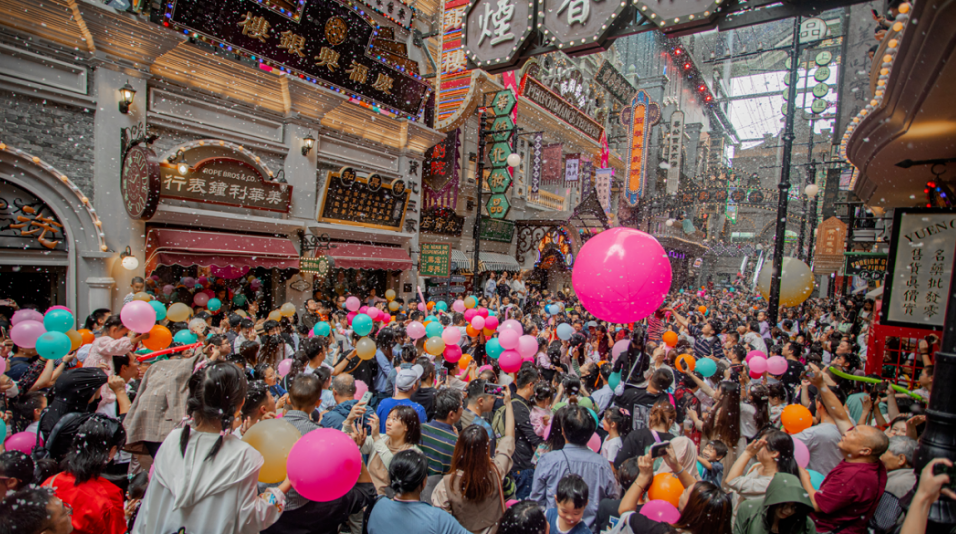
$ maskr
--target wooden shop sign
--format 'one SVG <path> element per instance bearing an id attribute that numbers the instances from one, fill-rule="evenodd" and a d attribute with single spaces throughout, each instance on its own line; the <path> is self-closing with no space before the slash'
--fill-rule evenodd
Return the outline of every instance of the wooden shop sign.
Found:
<path id="1" fill-rule="evenodd" d="M 293 186 L 266 180 L 258 168 L 246 161 L 225 157 L 210 157 L 199 161 L 191 166 L 187 166 L 186 173 L 180 173 L 179 165 L 166 162 L 160 163 L 161 184 L 160 192 L 162 199 L 174 199 L 239 207 L 284 213 L 289 213 Z M 187 162 L 190 152 L 186 151 Z"/>
<path id="2" fill-rule="evenodd" d="M 352 167 L 343 167 L 340 171 L 327 173 L 326 188 L 317 221 L 400 231 L 404 220 L 409 194 L 405 182 L 400 179 L 390 179 L 374 173 L 364 177 L 359 176 Z"/>

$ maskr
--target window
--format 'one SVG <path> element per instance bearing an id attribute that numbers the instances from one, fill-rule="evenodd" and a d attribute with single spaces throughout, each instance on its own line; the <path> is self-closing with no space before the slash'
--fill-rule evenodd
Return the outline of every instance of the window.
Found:
<path id="1" fill-rule="evenodd" d="M 755 232 L 732 232 L 731 237 L 731 242 L 743 242 L 753 240 L 755 237 Z"/>

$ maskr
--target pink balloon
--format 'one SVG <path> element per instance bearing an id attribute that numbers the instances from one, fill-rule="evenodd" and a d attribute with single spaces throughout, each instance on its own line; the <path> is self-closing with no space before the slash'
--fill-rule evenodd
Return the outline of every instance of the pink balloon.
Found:
<path id="1" fill-rule="evenodd" d="M 523 328 L 521 325 L 521 323 L 513 319 L 508 320 L 500 324 L 499 328 L 499 332 L 502 332 L 506 330 L 512 330 L 519 336 L 523 335 Z"/>
<path id="2" fill-rule="evenodd" d="M 4 446 L 7 451 L 14 450 L 19 451 L 25 454 L 29 455 L 37 443 L 37 434 L 33 432 L 27 432 L 23 431 L 12 435 L 7 438 L 4 443 Z M 41 437 L 40 443 L 42 446 L 43 442 Z"/>
<path id="3" fill-rule="evenodd" d="M 625 351 L 629 348 L 630 340 L 625 339 L 617 342 L 613 345 L 612 350 L 612 357 L 615 358 L 619 357 L 621 353 Z"/>
<path id="4" fill-rule="evenodd" d="M 665 250 L 653 236 L 632 228 L 616 227 L 598 234 L 587 241 L 578 253 L 572 273 L 572 285 L 584 308 L 599 318 L 615 323 L 627 323 L 643 319 L 659 308 L 671 286 L 672 276 L 671 265 Z"/>
<path id="5" fill-rule="evenodd" d="M 357 311 L 361 307 L 361 303 L 357 297 L 353 296 L 347 298 L 345 303 L 347 310 L 352 311 Z"/>
<path id="6" fill-rule="evenodd" d="M 515 499 L 511 499 L 511 500 L 506 501 L 505 506 L 506 508 L 510 508 L 513 505 L 521 501 Z"/>
<path id="7" fill-rule="evenodd" d="M 534 356 L 522 356 L 522 363 L 527 362 L 534 362 Z"/>
<path id="8" fill-rule="evenodd" d="M 767 371 L 767 359 L 757 356 L 749 360 L 749 364 L 750 372 L 753 374 L 761 375 Z"/>
<path id="9" fill-rule="evenodd" d="M 452 305 L 452 309 L 456 312 L 460 313 L 464 313 L 466 310 L 466 308 L 463 300 L 459 299 L 454 301 Z"/>
<path id="10" fill-rule="evenodd" d="M 46 332 L 44 325 L 40 322 L 33 320 L 28 320 L 20 322 L 12 327 L 10 331 L 10 336 L 15 345 L 22 348 L 34 348 L 39 337 Z"/>
<path id="11" fill-rule="evenodd" d="M 64 310 L 68 312 L 73 313 L 70 309 L 64 306 L 56 305 L 55 305 L 46 310 L 44 314 L 44 316 L 50 312 L 56 310 Z"/>
<path id="12" fill-rule="evenodd" d="M 680 513 L 674 505 L 667 501 L 659 499 L 649 501 L 642 506 L 640 514 L 654 521 L 662 523 L 668 523 L 672 524 L 677 522 L 680 518 Z"/>
<path id="13" fill-rule="evenodd" d="M 756 379 L 761 379 L 763 375 L 762 373 L 756 373 L 752 370 L 749 371 L 749 376 L 753 379 L 758 380 Z"/>
<path id="14" fill-rule="evenodd" d="M 462 356 L 462 351 L 460 347 L 455 344 L 447 345 L 443 353 L 445 360 L 452 363 L 458 362 Z"/>
<path id="15" fill-rule="evenodd" d="M 477 315 L 477 311 L 473 308 L 471 309 L 467 309 L 464 313 L 464 317 L 465 321 L 470 323 L 475 316 Z"/>
<path id="16" fill-rule="evenodd" d="M 205 284 L 208 282 L 208 278 L 205 276 L 200 276 L 197 280 L 197 282 L 201 284 Z"/>
<path id="17" fill-rule="evenodd" d="M 745 359 L 745 363 L 749 364 L 752 358 L 757 357 L 766 358 L 766 354 L 764 352 L 756 350 L 752 350 L 746 355 Z"/>
<path id="18" fill-rule="evenodd" d="M 372 307 L 373 308 L 366 308 L 366 309 L 365 313 L 374 321 L 379 319 L 380 312 L 381 311 L 376 308 Z"/>
<path id="19" fill-rule="evenodd" d="M 279 362 L 277 366 L 277 371 L 280 376 L 283 377 L 287 376 L 290 373 L 293 362 L 292 358 L 286 358 Z"/>
<path id="20" fill-rule="evenodd" d="M 785 358 L 781 356 L 772 356 L 767 361 L 767 371 L 771 374 L 777 376 L 783 375 L 788 370 L 788 364 Z"/>
<path id="21" fill-rule="evenodd" d="M 499 356 L 499 365 L 502 371 L 508 373 L 517 372 L 520 368 L 522 363 L 522 359 L 519 353 L 514 350 L 506 350 Z"/>
<path id="22" fill-rule="evenodd" d="M 406 332 L 411 339 L 417 340 L 425 336 L 426 332 L 424 325 L 420 322 L 416 321 L 412 321 L 406 328 Z"/>
<path id="23" fill-rule="evenodd" d="M 343 496 L 354 487 L 360 475 L 362 464 L 361 454 L 358 447 L 348 434 L 335 429 L 318 428 L 304 435 L 293 445 L 287 460 L 287 473 L 292 486 L 303 496 L 311 501 L 326 502 L 335 500 Z M 315 458 L 322 458 L 327 461 L 316 462 Z"/>
<path id="24" fill-rule="evenodd" d="M 596 453 L 600 453 L 601 439 L 599 435 L 595 432 L 589 440 L 587 446 L 592 449 Z"/>
<path id="25" fill-rule="evenodd" d="M 124 326 L 135 333 L 148 333 L 156 323 L 156 311 L 149 303 L 137 300 L 133 300 L 123 306 L 120 315 L 121 320 Z M 208 303 L 208 297 L 201 294 L 197 294 L 196 299 L 201 295 L 205 297 Z"/>
<path id="26" fill-rule="evenodd" d="M 504 330 L 499 335 L 499 342 L 501 346 L 506 349 L 517 349 L 519 341 L 520 335 L 516 332 L 512 330 Z"/>
<path id="27" fill-rule="evenodd" d="M 799 467 L 806 469 L 810 458 L 810 453 L 806 445 L 799 439 L 791 437 L 793 439 L 794 451 L 794 457 Z"/>
<path id="28" fill-rule="evenodd" d="M 446 345 L 457 345 L 461 338 L 461 331 L 456 327 L 452 326 L 444 329 L 441 336 Z"/>
<path id="29" fill-rule="evenodd" d="M 359 401 L 365 393 L 368 392 L 369 388 L 365 382 L 361 380 L 356 380 L 355 383 L 356 392 L 354 398 Z"/>
<path id="30" fill-rule="evenodd" d="M 499 325 L 499 321 L 497 317 L 493 316 L 485 317 L 485 328 L 493 330 L 497 329 Z"/>
<path id="31" fill-rule="evenodd" d="M 166 284 L 163 288 L 163 293 L 166 295 L 170 295 L 173 291 L 176 288 L 172 285 Z"/>
<path id="32" fill-rule="evenodd" d="M 489 315 L 489 310 L 486 308 L 478 308 L 477 310 L 477 314 L 483 318 L 487 318 Z"/>
<path id="33" fill-rule="evenodd" d="M 367 314 L 369 307 L 364 305 L 358 309 L 359 314 L 360 313 Z"/>
<path id="34" fill-rule="evenodd" d="M 0 375 L 4 374 L 5 371 L 7 367 L 7 363 L 6 359 L 2 358 L 0 358 Z"/>
<path id="35" fill-rule="evenodd" d="M 347 315 L 347 322 L 350 326 L 351 325 L 354 318 L 358 315 L 358 311 L 350 311 Z"/>
<path id="36" fill-rule="evenodd" d="M 34 321 L 42 323 L 43 321 L 43 315 L 37 311 L 32 309 L 20 309 L 14 313 L 11 319 L 11 325 L 15 326 L 24 321 Z"/>
<path id="37" fill-rule="evenodd" d="M 182 280 L 183 285 L 184 285 L 188 288 L 192 287 L 196 284 L 196 280 L 194 278 L 190 277 L 184 277 Z"/>
<path id="38" fill-rule="evenodd" d="M 533 358 L 538 349 L 538 341 L 534 336 L 528 335 L 519 336 L 517 350 L 522 357 L 527 358 Z"/>
<path id="39" fill-rule="evenodd" d="M 200 292 L 195 294 L 193 300 L 193 304 L 197 306 L 204 307 L 208 304 L 210 298 L 209 295 L 204 292 Z"/>
<path id="40" fill-rule="evenodd" d="M 427 310 L 427 305 L 424 303 L 418 303 L 417 307 L 419 311 L 426 312 Z"/>
<path id="41" fill-rule="evenodd" d="M 479 315 L 477 315 L 472 318 L 471 323 L 472 327 L 478 330 L 482 330 L 485 326 L 486 323 L 484 318 Z"/>

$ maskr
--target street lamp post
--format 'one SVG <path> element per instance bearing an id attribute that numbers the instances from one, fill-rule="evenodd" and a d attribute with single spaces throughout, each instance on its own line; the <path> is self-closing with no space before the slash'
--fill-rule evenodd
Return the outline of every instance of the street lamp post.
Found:
<path id="1" fill-rule="evenodd" d="M 482 210 L 483 176 L 486 139 L 485 120 L 486 122 L 486 109 L 482 106 L 478 111 L 478 120 L 479 124 L 478 129 L 477 160 L 475 182 L 476 180 L 476 214 L 474 226 L 474 260 L 473 269 L 475 282 L 477 283 L 480 251 L 480 225 Z"/>

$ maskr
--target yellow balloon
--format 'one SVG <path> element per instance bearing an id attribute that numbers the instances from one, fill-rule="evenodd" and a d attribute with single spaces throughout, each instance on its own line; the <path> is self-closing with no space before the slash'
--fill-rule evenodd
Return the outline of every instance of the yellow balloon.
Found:
<path id="1" fill-rule="evenodd" d="M 807 264 L 795 258 L 784 257 L 782 265 L 780 284 L 780 305 L 786 307 L 796 306 L 804 302 L 811 294 L 815 286 L 813 274 Z M 765 299 L 770 300 L 770 285 L 772 269 L 772 263 L 766 262 L 757 278 L 757 287 L 760 293 Z"/>
<path id="2" fill-rule="evenodd" d="M 385 293 L 385 298 L 389 301 L 390 301 L 394 300 L 396 296 L 396 292 L 392 289 L 388 289 Z"/>
<path id="3" fill-rule="evenodd" d="M 398 311 L 401 307 L 401 306 L 397 301 L 392 301 L 388 303 L 388 307 L 390 311 L 394 312 Z"/>
<path id="4" fill-rule="evenodd" d="M 264 462 L 259 471 L 258 482 L 267 483 L 273 483 L 282 482 L 287 476 L 286 466 L 288 456 L 294 444 L 301 438 L 301 434 L 292 424 L 282 419 L 269 419 L 259 421 L 246 431 L 241 439 L 247 443 L 263 455 Z"/>
<path id="5" fill-rule="evenodd" d="M 278 322 L 281 320 L 282 316 L 280 310 L 274 310 L 268 314 L 268 320 L 272 320 Z"/>
<path id="6" fill-rule="evenodd" d="M 357 354 L 362 360 L 370 360 L 376 355 L 376 345 L 369 337 L 364 337 L 359 339 L 355 346 Z"/>
<path id="7" fill-rule="evenodd" d="M 286 317 L 290 317 L 294 316 L 296 312 L 296 308 L 294 304 L 290 302 L 287 302 L 282 305 L 279 310 L 281 315 Z"/>
<path id="8" fill-rule="evenodd" d="M 436 356 L 442 354 L 445 349 L 445 343 L 443 339 L 438 336 L 428 338 L 425 344 L 425 349 L 428 353 Z"/>
<path id="9" fill-rule="evenodd" d="M 83 339 L 82 335 L 78 333 L 74 328 L 66 332 L 66 334 L 69 338 L 71 342 L 71 351 L 77 350 L 83 343 Z"/>
<path id="10" fill-rule="evenodd" d="M 472 296 L 468 296 L 464 301 L 465 306 L 467 309 L 471 309 L 476 307 L 477 305 L 477 300 Z"/>
<path id="11" fill-rule="evenodd" d="M 241 317 L 246 318 L 248 317 L 247 313 L 244 311 L 240 309 L 239 310 L 235 310 L 234 313 L 235 313 Z"/>
<path id="12" fill-rule="evenodd" d="M 179 302 L 171 305 L 167 311 L 167 319 L 172 322 L 185 322 L 192 314 L 192 309 L 184 303 Z"/>
<path id="13" fill-rule="evenodd" d="M 139 292 L 134 295 L 133 300 L 137 300 L 147 302 L 151 301 L 152 299 L 151 295 L 145 292 Z"/>

